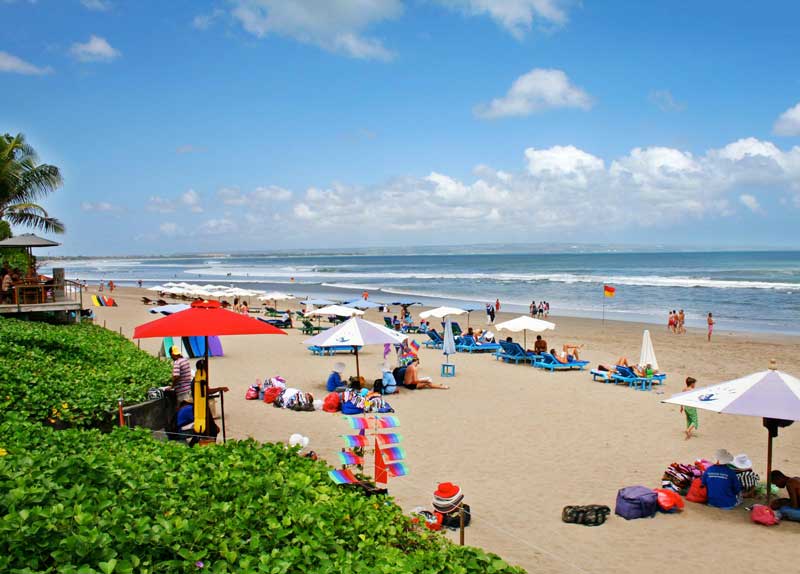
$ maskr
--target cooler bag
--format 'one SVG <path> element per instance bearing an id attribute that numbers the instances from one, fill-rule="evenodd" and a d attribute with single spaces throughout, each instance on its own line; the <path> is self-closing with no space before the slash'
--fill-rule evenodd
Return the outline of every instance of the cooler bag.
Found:
<path id="1" fill-rule="evenodd" d="M 615 513 L 627 520 L 634 519 L 652 517 L 656 514 L 658 507 L 657 495 L 652 489 L 642 486 L 631 486 L 619 490 L 616 501 Z"/>

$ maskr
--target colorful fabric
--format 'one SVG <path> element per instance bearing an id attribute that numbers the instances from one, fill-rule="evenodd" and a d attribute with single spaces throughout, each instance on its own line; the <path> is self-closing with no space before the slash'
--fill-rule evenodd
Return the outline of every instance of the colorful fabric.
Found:
<path id="1" fill-rule="evenodd" d="M 363 417 L 358 417 L 346 416 L 342 418 L 345 418 L 352 429 L 357 430 L 361 430 L 368 429 L 370 425 L 368 419 Z"/>
<path id="2" fill-rule="evenodd" d="M 384 346 L 383 358 L 386 359 L 390 353 L 393 346 L 389 343 L 385 343 Z"/>
<path id="3" fill-rule="evenodd" d="M 363 465 L 364 461 L 363 457 L 359 456 L 352 452 L 348 451 L 343 451 L 338 453 L 340 459 L 343 465 Z"/>
<path id="4" fill-rule="evenodd" d="M 390 447 L 388 448 L 382 449 L 384 459 L 390 462 L 396 462 L 405 459 L 405 451 L 400 447 Z"/>
<path id="5" fill-rule="evenodd" d="M 410 340 L 409 345 L 410 350 L 414 355 L 418 354 L 420 347 L 419 343 L 418 343 L 414 340 Z"/>
<path id="6" fill-rule="evenodd" d="M 351 471 L 346 469 L 344 470 L 332 470 L 328 473 L 331 479 L 337 484 L 352 484 L 358 482 L 358 480 Z"/>
<path id="7" fill-rule="evenodd" d="M 389 475 L 393 477 L 400 477 L 408 475 L 408 470 L 405 464 L 401 462 L 395 462 L 386 465 L 386 469 Z"/>
<path id="8" fill-rule="evenodd" d="M 177 394 L 187 393 L 191 391 L 192 383 L 192 377 L 191 366 L 189 360 L 183 356 L 173 361 L 172 377 L 178 377 L 177 381 L 173 383 L 173 388 Z"/>
<path id="9" fill-rule="evenodd" d="M 684 406 L 684 411 L 686 418 L 686 428 L 694 427 L 694 429 L 699 429 L 699 421 L 697 411 L 695 407 Z"/>
<path id="10" fill-rule="evenodd" d="M 604 296 L 607 297 L 611 298 L 615 296 L 615 293 L 616 289 L 612 286 L 608 285 L 604 285 Z"/>
<path id="11" fill-rule="evenodd" d="M 375 437 L 378 444 L 383 445 L 390 445 L 399 444 L 402 440 L 402 436 L 398 434 L 392 433 L 388 433 L 386 434 L 379 434 Z"/>
<path id="12" fill-rule="evenodd" d="M 369 442 L 367 437 L 363 435 L 341 435 L 348 447 L 365 447 Z"/>
<path id="13" fill-rule="evenodd" d="M 400 423 L 398 418 L 394 416 L 388 416 L 386 417 L 381 417 L 377 419 L 377 424 L 379 428 L 383 429 L 396 428 L 400 426 Z"/>

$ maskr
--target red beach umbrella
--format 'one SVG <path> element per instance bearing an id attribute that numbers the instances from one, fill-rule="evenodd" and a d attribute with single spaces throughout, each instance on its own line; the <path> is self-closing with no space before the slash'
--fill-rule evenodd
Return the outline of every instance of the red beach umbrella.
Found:
<path id="1" fill-rule="evenodd" d="M 218 301 L 195 301 L 190 308 L 144 324 L 135 328 L 133 338 L 137 339 L 176 336 L 205 336 L 205 353 L 206 379 L 200 378 L 200 397 L 195 396 L 195 432 L 204 432 L 209 428 L 208 421 L 207 391 L 209 378 L 208 345 L 208 336 L 271 334 L 287 335 L 284 331 L 270 324 L 222 308 Z M 225 440 L 224 415 L 223 416 L 223 441 Z"/>

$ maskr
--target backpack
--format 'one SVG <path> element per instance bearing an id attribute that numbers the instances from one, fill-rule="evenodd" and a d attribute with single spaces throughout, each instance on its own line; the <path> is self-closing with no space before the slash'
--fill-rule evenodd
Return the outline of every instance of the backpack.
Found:
<path id="1" fill-rule="evenodd" d="M 259 398 L 260 390 L 259 385 L 251 385 L 247 390 L 245 396 L 245 400 L 256 400 Z"/>
<path id="2" fill-rule="evenodd" d="M 324 398 L 322 410 L 326 412 L 338 412 L 340 409 L 340 399 L 339 394 L 335 392 L 331 392 Z"/>
<path id="3" fill-rule="evenodd" d="M 264 392 L 263 402 L 267 403 L 274 403 L 275 399 L 284 391 L 279 387 L 268 387 Z"/>
<path id="4" fill-rule="evenodd" d="M 562 509 L 562 521 L 566 523 L 571 523 L 580 524 L 588 526 L 597 526 L 603 524 L 606 520 L 611 511 L 610 507 L 603 505 L 588 505 L 584 506 L 567 506 Z"/>
<path id="5" fill-rule="evenodd" d="M 341 410 L 342 414 L 346 415 L 350 415 L 361 414 L 365 411 L 363 408 L 359 407 L 351 401 L 344 401 L 341 406 Z"/>
<path id="6" fill-rule="evenodd" d="M 770 507 L 763 505 L 757 504 L 752 507 L 750 518 L 753 522 L 759 524 L 770 526 L 779 524 L 779 522 L 774 511 Z"/>
<path id="7" fill-rule="evenodd" d="M 657 494 L 649 488 L 642 486 L 631 486 L 620 489 L 617 496 L 615 509 L 615 513 L 627 520 L 634 519 L 652 517 L 656 514 L 658 507 Z"/>
<path id="8" fill-rule="evenodd" d="M 704 485 L 703 487 L 701 478 L 695 478 L 692 482 L 686 497 L 687 501 L 698 503 L 707 503 L 708 498 L 707 493 L 707 489 Z"/>
<path id="9" fill-rule="evenodd" d="M 460 529 L 460 511 L 458 510 L 446 514 L 435 512 L 436 515 L 440 515 L 441 519 L 440 521 L 442 526 L 447 528 Z M 469 526 L 471 519 L 471 515 L 470 506 L 467 504 L 462 504 L 464 511 L 464 527 Z"/>
<path id="10" fill-rule="evenodd" d="M 671 489 L 655 489 L 654 492 L 656 492 L 658 505 L 661 511 L 666 512 L 676 512 L 682 510 L 684 507 L 684 502 L 680 495 Z"/>

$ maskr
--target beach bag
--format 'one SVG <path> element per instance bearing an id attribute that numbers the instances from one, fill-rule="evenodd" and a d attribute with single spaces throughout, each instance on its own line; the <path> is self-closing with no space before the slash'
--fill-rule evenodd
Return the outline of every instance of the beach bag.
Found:
<path id="1" fill-rule="evenodd" d="M 313 395 L 309 393 L 301 393 L 296 394 L 296 399 L 290 407 L 292 410 L 296 411 L 309 412 L 314 411 L 313 399 Z"/>
<path id="2" fill-rule="evenodd" d="M 442 527 L 457 529 L 460 529 L 460 511 L 457 510 L 450 513 L 444 514 L 437 512 L 433 513 L 441 516 L 440 520 Z M 466 527 L 470 525 L 471 517 L 470 506 L 466 503 L 461 505 L 464 510 L 464 526 Z"/>
<path id="3" fill-rule="evenodd" d="M 358 406 L 352 401 L 346 401 L 342 403 L 341 412 L 345 415 L 349 415 L 362 414 L 364 411 L 364 409 Z"/>
<path id="4" fill-rule="evenodd" d="M 323 403 L 322 410 L 326 412 L 338 412 L 340 409 L 340 399 L 339 394 L 335 392 L 331 392 L 324 398 Z"/>
<path id="5" fill-rule="evenodd" d="M 157 387 L 153 387 L 147 390 L 147 400 L 160 400 L 164 398 L 164 392 L 161 388 Z"/>
<path id="6" fill-rule="evenodd" d="M 752 507 L 750 518 L 753 522 L 759 524 L 770 526 L 779 524 L 779 522 L 774 511 L 770 507 L 763 505 L 757 504 Z"/>
<path id="7" fill-rule="evenodd" d="M 658 505 L 661 511 L 666 512 L 676 512 L 682 510 L 684 507 L 684 502 L 680 495 L 669 489 L 655 489 Z"/>
<path id="8" fill-rule="evenodd" d="M 282 394 L 283 389 L 279 387 L 268 387 L 264 392 L 263 402 L 268 403 L 274 403 L 276 398 Z"/>
<path id="9" fill-rule="evenodd" d="M 654 517 L 658 509 L 657 494 L 649 488 L 642 486 L 631 486 L 620 489 L 617 496 L 615 508 L 615 513 L 627 520 L 633 519 Z"/>
<path id="10" fill-rule="evenodd" d="M 603 524 L 606 520 L 611 511 L 610 507 L 603 505 L 587 505 L 583 506 L 567 506 L 562 509 L 562 521 L 566 523 L 571 523 L 580 524 L 588 526 L 597 526 Z"/>
<path id="11" fill-rule="evenodd" d="M 247 390 L 245 396 L 245 400 L 258 400 L 259 396 L 260 389 L 258 385 L 251 385 Z"/>
<path id="12" fill-rule="evenodd" d="M 695 478 L 692 483 L 686 496 L 686 500 L 692 502 L 706 504 L 708 499 L 706 486 L 703 486 L 701 478 Z"/>

